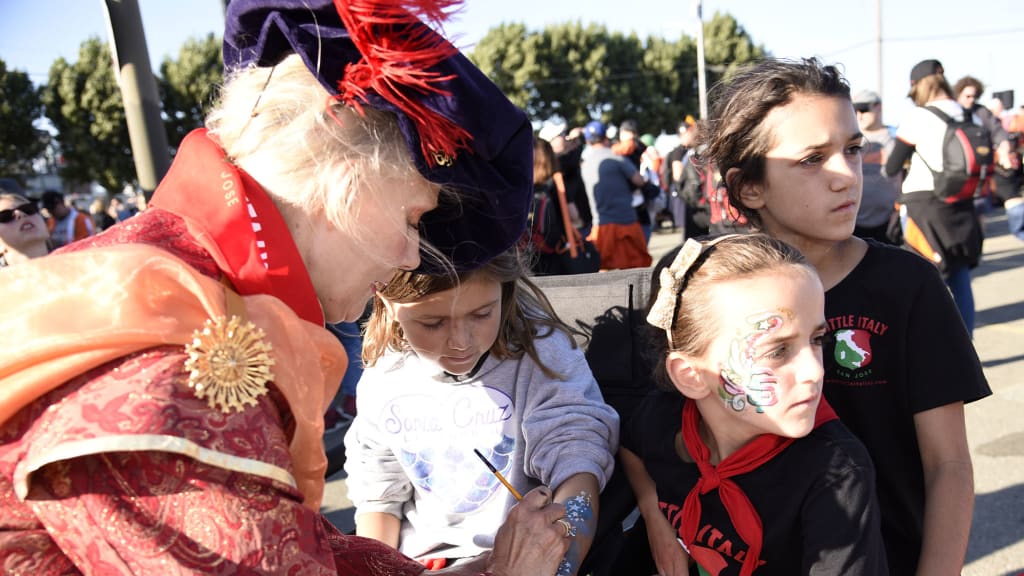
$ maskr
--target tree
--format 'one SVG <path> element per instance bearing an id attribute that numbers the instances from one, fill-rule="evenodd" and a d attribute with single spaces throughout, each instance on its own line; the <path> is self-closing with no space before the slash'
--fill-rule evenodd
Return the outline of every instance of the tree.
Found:
<path id="1" fill-rule="evenodd" d="M 43 108 L 39 93 L 32 83 L 27 73 L 14 70 L 8 71 L 4 61 L 0 59 L 0 175 L 27 175 L 34 172 L 32 166 L 33 162 L 44 151 L 47 141 L 46 133 L 33 127 L 33 122 L 41 117 Z"/>
<path id="2" fill-rule="evenodd" d="M 576 23 L 548 25 L 542 31 L 530 32 L 521 24 L 503 24 L 490 30 L 469 56 L 513 101 L 537 121 L 559 118 L 573 125 L 581 125 L 592 119 L 620 122 L 628 118 L 636 119 L 644 132 L 674 132 L 679 121 L 688 114 L 694 114 L 698 105 L 696 41 L 684 35 L 675 41 L 654 37 L 642 41 L 634 34 L 609 33 L 606 27 Z M 756 46 L 731 16 L 717 14 L 705 26 L 705 45 L 712 82 L 737 65 L 763 55 L 763 49 Z"/>
<path id="3" fill-rule="evenodd" d="M 529 112 L 531 106 L 528 82 L 534 74 L 526 65 L 526 45 L 527 32 L 524 24 L 503 24 L 492 29 L 480 40 L 470 57 L 491 79 L 513 103 Z"/>
<path id="4" fill-rule="evenodd" d="M 705 59 L 707 66 L 707 80 L 709 86 L 722 79 L 727 77 L 741 65 L 765 56 L 765 51 L 763 47 L 754 45 L 752 40 L 743 27 L 729 14 L 720 14 L 717 10 L 711 20 L 705 23 L 704 27 L 705 45 Z"/>
<path id="5" fill-rule="evenodd" d="M 211 33 L 201 39 L 191 38 L 181 47 L 177 61 L 165 58 L 160 68 L 159 85 L 170 147 L 174 150 L 190 131 L 203 126 L 206 114 L 215 101 L 217 88 L 223 81 L 222 41 Z"/>
<path id="6" fill-rule="evenodd" d="M 601 114 L 600 107 L 595 104 L 600 101 L 599 91 L 609 71 L 604 65 L 607 52 L 607 31 L 604 27 L 591 24 L 585 27 L 579 22 L 549 26 L 539 33 L 530 36 L 527 47 L 528 52 L 537 69 L 537 76 L 533 79 L 535 90 L 530 112 L 535 118 L 546 118 L 558 116 L 575 125 L 581 125 Z"/>
<path id="7" fill-rule="evenodd" d="M 136 176 L 121 93 L 115 78 L 111 56 L 107 45 L 94 37 L 84 41 L 80 48 L 78 61 L 71 65 L 61 57 L 51 65 L 48 83 L 41 90 L 47 116 L 58 132 L 56 139 L 60 146 L 64 161 L 60 171 L 62 177 L 68 181 L 80 184 L 95 181 L 108 190 L 117 191 L 136 180 Z"/>

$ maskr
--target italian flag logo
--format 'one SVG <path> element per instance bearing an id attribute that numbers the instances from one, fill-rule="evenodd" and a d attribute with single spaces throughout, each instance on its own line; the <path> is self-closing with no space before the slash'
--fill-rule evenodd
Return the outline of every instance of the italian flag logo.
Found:
<path id="1" fill-rule="evenodd" d="M 837 363 L 841 366 L 848 369 L 859 369 L 868 366 L 871 362 L 873 356 L 870 344 L 870 334 L 867 330 L 853 329 L 842 329 L 835 332 L 835 347 L 834 356 Z"/>

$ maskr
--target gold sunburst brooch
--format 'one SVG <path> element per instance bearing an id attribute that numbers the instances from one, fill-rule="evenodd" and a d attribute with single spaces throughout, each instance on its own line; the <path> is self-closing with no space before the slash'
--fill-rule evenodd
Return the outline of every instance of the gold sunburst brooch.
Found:
<path id="1" fill-rule="evenodd" d="M 219 403 L 222 413 L 230 413 L 231 409 L 242 411 L 245 404 L 256 406 L 259 397 L 267 393 L 266 383 L 274 378 L 270 368 L 274 363 L 271 353 L 272 347 L 263 340 L 265 333 L 251 322 L 244 322 L 236 315 L 229 318 L 221 317 L 206 320 L 202 328 L 193 331 L 191 343 L 184 346 L 188 356 L 184 366 L 189 373 L 188 384 L 200 399 L 206 399 L 210 408 L 215 409 Z"/>

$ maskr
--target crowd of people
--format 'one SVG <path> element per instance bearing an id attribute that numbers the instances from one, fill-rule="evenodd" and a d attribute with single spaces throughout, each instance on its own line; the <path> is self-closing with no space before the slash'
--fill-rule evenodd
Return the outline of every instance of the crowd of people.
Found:
<path id="1" fill-rule="evenodd" d="M 884 124 L 879 94 L 852 90 L 838 69 L 815 60 L 764 59 L 741 68 L 712 92 L 709 118 L 680 120 L 677 146 L 663 156 L 637 123 L 534 126 L 473 64 L 435 30 L 449 13 L 432 2 L 380 3 L 373 17 L 347 3 L 330 1 L 235 0 L 228 5 L 224 38 L 225 84 L 205 126 L 184 139 L 170 171 L 137 214 L 117 198 L 79 211 L 54 190 L 38 199 L 0 193 L 0 565 L 3 573 L 212 573 L 577 575 L 598 535 L 602 493 L 619 466 L 636 500 L 646 552 L 629 559 L 637 575 L 958 574 L 966 556 L 974 493 L 963 406 L 991 394 L 971 339 L 974 315 L 969 273 L 981 256 L 980 208 L 999 202 L 1024 240 L 1019 128 L 977 103 L 985 87 L 970 75 L 951 85 L 939 60 L 923 60 L 909 73 L 915 110 L 895 130 Z M 582 348 L 588 336 L 562 319 L 531 276 L 652 266 L 650 394 L 628 415 L 607 405 Z M 355 507 L 356 534 L 342 534 L 319 512 L 327 467 L 323 434 L 344 431 L 346 484 Z M 953 128 L 988 139 L 992 163 L 944 195 L 945 133 Z M 655 263 L 646 245 L 664 220 L 680 231 L 680 246 Z"/>

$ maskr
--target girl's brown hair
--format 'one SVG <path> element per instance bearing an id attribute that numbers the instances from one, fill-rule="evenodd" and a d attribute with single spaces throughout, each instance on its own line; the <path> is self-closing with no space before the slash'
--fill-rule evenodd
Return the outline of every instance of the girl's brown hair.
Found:
<path id="1" fill-rule="evenodd" d="M 705 249 L 685 273 L 680 291 L 677 295 L 674 318 L 671 331 L 674 346 L 670 348 L 666 331 L 653 328 L 659 336 L 650 338 L 652 350 L 657 361 L 655 383 L 664 390 L 676 390 L 668 376 L 665 364 L 669 352 L 677 351 L 693 358 L 704 354 L 718 333 L 714 322 L 713 295 L 715 289 L 720 283 L 743 279 L 792 267 L 811 276 L 817 274 L 799 251 L 782 241 L 761 233 L 753 233 L 727 238 Z M 660 259 L 653 271 L 652 293 L 658 294 L 660 287 L 660 272 L 672 263 L 679 250 L 674 250 Z"/>
<path id="2" fill-rule="evenodd" d="M 829 96 L 850 100 L 850 87 L 836 67 L 823 64 L 815 58 L 801 60 L 765 59 L 741 69 L 712 89 L 709 117 L 702 133 L 703 140 L 707 147 L 703 157 L 715 165 L 727 187 L 730 203 L 755 225 L 761 224 L 757 212 L 745 206 L 739 196 L 744 185 L 763 184 L 765 176 L 765 156 L 774 143 L 773 135 L 763 126 L 764 120 L 774 108 L 789 104 L 797 94 Z M 727 179 L 727 173 L 734 168 L 738 169 Z"/>
<path id="3" fill-rule="evenodd" d="M 373 302 L 373 311 L 366 325 L 363 346 L 363 361 L 366 366 L 372 366 L 389 350 L 400 351 L 408 348 L 400 325 L 384 304 L 383 299 L 396 303 L 415 302 L 427 296 L 454 288 L 470 279 L 482 276 L 500 282 L 502 289 L 500 327 L 498 336 L 489 353 L 497 359 L 519 359 L 525 354 L 538 364 L 547 377 L 559 379 L 564 377 L 544 365 L 537 353 L 534 341 L 557 330 L 567 335 L 575 348 L 577 337 L 584 338 L 583 334 L 565 323 L 559 318 L 546 296 L 528 277 L 522 255 L 514 248 L 499 255 L 480 268 L 451 275 L 431 275 L 408 271 L 399 272 Z"/>
<path id="4" fill-rule="evenodd" d="M 546 141 L 539 138 L 535 138 L 533 143 L 534 157 L 534 166 L 533 183 L 537 184 L 545 182 L 551 178 L 559 169 L 557 158 L 550 144 Z"/>

